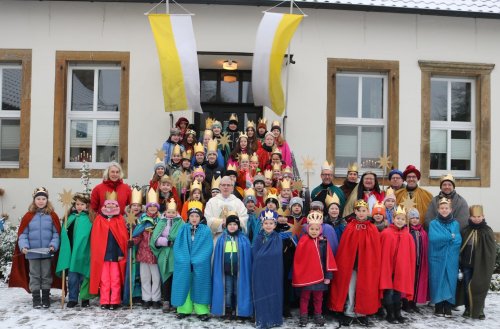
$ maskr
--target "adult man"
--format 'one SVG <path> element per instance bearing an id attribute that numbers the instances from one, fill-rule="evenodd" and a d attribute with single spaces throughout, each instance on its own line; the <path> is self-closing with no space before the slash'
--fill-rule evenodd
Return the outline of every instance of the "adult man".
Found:
<path id="1" fill-rule="evenodd" d="M 325 206 L 325 201 L 327 194 L 333 195 L 335 193 L 339 197 L 340 203 L 340 210 L 341 212 L 345 204 L 346 199 L 344 194 L 342 190 L 338 187 L 333 184 L 334 173 L 333 170 L 333 165 L 325 161 L 321 169 L 321 175 L 322 183 L 311 191 L 311 197 L 312 201 L 321 201 Z"/>
<path id="2" fill-rule="evenodd" d="M 396 196 L 396 204 L 404 206 L 403 202 L 411 199 L 415 203 L 414 207 L 418 210 L 420 214 L 427 214 L 427 209 L 432 199 L 432 194 L 428 191 L 418 186 L 418 182 L 421 177 L 421 173 L 416 167 L 412 165 L 408 165 L 403 173 L 403 177 L 406 182 L 406 188 L 399 189 L 395 192 Z M 424 223 L 424 216 L 421 216 L 420 223 Z"/>
<path id="3" fill-rule="evenodd" d="M 247 210 L 242 201 L 233 195 L 234 183 L 229 176 L 223 176 L 219 186 L 221 193 L 210 199 L 205 206 L 205 216 L 208 226 L 211 230 L 215 241 L 224 229 L 225 219 L 229 211 L 233 211 L 237 213 L 239 218 L 241 227 L 244 232 L 246 231 L 248 216 Z"/>
<path id="4" fill-rule="evenodd" d="M 451 201 L 452 215 L 453 218 L 457 219 L 460 225 L 460 229 L 462 229 L 468 225 L 469 213 L 469 208 L 466 200 L 457 193 L 455 189 L 455 182 L 454 178 L 450 173 L 440 178 L 440 191 L 438 195 L 433 198 L 429 206 L 425 215 L 425 227 L 427 228 L 431 220 L 435 219 L 438 214 L 438 210 L 439 200 L 444 197 Z"/>
<path id="5" fill-rule="evenodd" d="M 395 191 L 405 187 L 404 186 L 403 174 L 400 170 L 396 169 L 393 169 L 389 172 L 388 176 L 390 187 Z"/>
<path id="6" fill-rule="evenodd" d="M 357 184 L 358 180 L 358 165 L 355 163 L 348 165 L 347 174 L 347 176 L 344 182 L 340 187 L 340 188 L 344 193 L 346 199 L 349 199 L 350 194 Z"/>

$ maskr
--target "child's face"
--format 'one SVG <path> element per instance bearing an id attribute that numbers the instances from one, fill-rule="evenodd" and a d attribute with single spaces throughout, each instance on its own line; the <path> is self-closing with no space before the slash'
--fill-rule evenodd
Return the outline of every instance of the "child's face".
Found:
<path id="1" fill-rule="evenodd" d="M 317 238 L 320 234 L 321 228 L 319 224 L 309 224 L 308 229 L 308 233 L 311 238 Z"/>
<path id="2" fill-rule="evenodd" d="M 195 154 L 196 162 L 199 163 L 203 163 L 204 159 L 204 157 L 205 157 L 203 153 L 199 152 Z"/>
<path id="3" fill-rule="evenodd" d="M 219 136 L 221 132 L 221 127 L 215 126 L 217 127 L 213 127 L 212 130 L 214 134 L 214 135 Z"/>
<path id="4" fill-rule="evenodd" d="M 175 143 L 178 143 L 180 139 L 180 135 L 171 135 L 171 141 Z"/>
<path id="5" fill-rule="evenodd" d="M 232 222 L 228 224 L 227 227 L 228 232 L 233 233 L 237 231 L 238 229 L 238 225 L 236 223 Z"/>
<path id="6" fill-rule="evenodd" d="M 275 203 L 273 202 L 268 202 L 266 205 L 266 206 L 269 210 L 273 210 L 273 211 L 277 209 L 275 208 L 277 208 Z"/>
<path id="7" fill-rule="evenodd" d="M 233 174 L 232 174 L 228 176 L 230 177 L 230 178 L 234 185 L 235 181 L 236 183 L 237 177 L 237 176 Z"/>
<path id="8" fill-rule="evenodd" d="M 196 201 L 199 201 L 201 198 L 201 193 L 199 189 L 195 189 L 192 193 L 192 199 Z"/>
<path id="9" fill-rule="evenodd" d="M 354 171 L 350 171 L 349 173 L 348 171 L 347 179 L 349 182 L 353 182 L 353 183 L 357 182 L 358 178 L 358 173 Z"/>
<path id="10" fill-rule="evenodd" d="M 475 224 L 480 224 L 484 219 L 485 218 L 484 215 L 479 215 L 475 216 L 470 216 L 471 221 Z"/>
<path id="11" fill-rule="evenodd" d="M 189 223 L 194 226 L 198 225 L 199 224 L 201 220 L 200 215 L 196 213 L 193 213 L 189 215 Z"/>
<path id="12" fill-rule="evenodd" d="M 210 153 L 207 155 L 207 159 L 210 164 L 214 164 L 215 163 L 217 159 L 217 155 L 214 153 Z"/>
<path id="13" fill-rule="evenodd" d="M 302 213 L 302 207 L 298 204 L 294 204 L 291 208 L 293 214 L 297 215 Z"/>
<path id="14" fill-rule="evenodd" d="M 391 199 L 386 199 L 388 200 L 385 200 L 384 204 L 386 208 L 391 209 L 393 208 L 395 204 L 395 200 Z"/>
<path id="15" fill-rule="evenodd" d="M 438 211 L 441 216 L 446 217 L 452 212 L 451 208 L 449 204 L 440 204 L 438 208 Z"/>
<path id="16" fill-rule="evenodd" d="M 253 137 L 255 133 L 254 129 L 250 128 L 246 130 L 247 134 L 247 136 L 251 138 Z"/>
<path id="17" fill-rule="evenodd" d="M 421 222 L 420 221 L 418 217 L 413 217 L 409 219 L 410 224 L 413 225 L 417 225 Z"/>
<path id="18" fill-rule="evenodd" d="M 247 160 L 242 160 L 240 164 L 240 169 L 244 170 L 248 170 L 250 166 L 250 162 Z"/>
<path id="19" fill-rule="evenodd" d="M 339 209 L 337 205 L 336 204 L 332 204 L 329 208 L 328 211 L 328 215 L 332 218 L 337 218 L 339 215 Z"/>
<path id="20" fill-rule="evenodd" d="M 246 206 L 247 210 L 251 212 L 255 211 L 255 203 L 252 201 L 248 201 L 246 204 Z"/>
<path id="21" fill-rule="evenodd" d="M 274 230 L 276 226 L 276 222 L 274 220 L 270 219 L 265 219 L 263 223 L 263 228 L 265 232 L 269 234 L 270 233 Z"/>
<path id="22" fill-rule="evenodd" d="M 34 200 L 36 207 L 42 209 L 40 208 L 45 208 L 47 204 L 48 200 L 45 196 L 37 196 Z"/>
<path id="23" fill-rule="evenodd" d="M 161 183 L 160 184 L 160 191 L 163 193 L 169 193 L 171 191 L 172 187 L 171 183 L 167 182 L 163 182 Z"/>
<path id="24" fill-rule="evenodd" d="M 383 221 L 384 218 L 382 214 L 378 214 L 378 213 L 374 215 L 373 218 L 375 221 L 375 222 L 379 223 Z"/>
<path id="25" fill-rule="evenodd" d="M 279 137 L 281 133 L 279 129 L 276 128 L 271 131 L 276 139 L 277 138 Z"/>
<path id="26" fill-rule="evenodd" d="M 361 221 L 366 220 L 368 215 L 368 208 L 364 207 L 359 207 L 355 209 L 355 214 L 357 219 Z"/>
<path id="27" fill-rule="evenodd" d="M 138 203 L 134 203 L 130 205 L 130 209 L 132 213 L 136 215 L 137 214 L 141 211 L 141 205 Z"/>
<path id="28" fill-rule="evenodd" d="M 400 215 L 396 215 L 393 220 L 394 225 L 399 228 L 401 228 L 406 224 L 405 217 L 406 216 Z"/>
<path id="29" fill-rule="evenodd" d="M 162 177 L 165 173 L 165 168 L 161 167 L 158 167 L 155 172 L 157 176 L 158 175 L 160 177 Z"/>
<path id="30" fill-rule="evenodd" d="M 220 195 L 220 190 L 212 190 L 211 193 L 212 197 L 214 197 L 218 195 L 219 193 Z"/>
<path id="31" fill-rule="evenodd" d="M 281 179 L 281 171 L 279 170 L 273 170 L 273 178 L 277 180 Z"/>
<path id="32" fill-rule="evenodd" d="M 194 136 L 191 134 L 189 134 L 186 139 L 187 143 L 192 144 L 194 141 Z"/>
<path id="33" fill-rule="evenodd" d="M 186 159 L 185 158 L 182 162 L 182 168 L 185 169 L 189 169 L 190 167 L 190 160 Z"/>
<path id="34" fill-rule="evenodd" d="M 286 198 L 290 198 L 291 194 L 291 189 L 289 188 L 283 188 L 281 191 L 281 197 Z"/>
<path id="35" fill-rule="evenodd" d="M 272 186 L 272 180 L 271 178 L 267 178 L 266 176 L 265 181 L 265 186 L 268 187 Z"/>
<path id="36" fill-rule="evenodd" d="M 237 129 L 237 125 L 233 123 L 229 123 L 228 128 L 229 126 L 229 129 L 234 131 L 235 130 Z"/>
<path id="37" fill-rule="evenodd" d="M 264 186 L 264 184 L 260 181 L 254 184 L 254 186 L 255 190 L 260 193 L 263 192 Z"/>
<path id="38" fill-rule="evenodd" d="M 281 160 L 282 161 L 280 156 L 276 154 L 274 154 L 271 156 L 271 160 L 272 164 L 281 164 Z"/>
<path id="39" fill-rule="evenodd" d="M 87 204 L 83 202 L 79 201 L 81 200 L 76 200 L 75 204 L 75 208 L 78 213 L 83 212 L 81 211 L 86 211 L 87 209 Z"/>
<path id="40" fill-rule="evenodd" d="M 258 168 L 259 163 L 255 161 L 251 161 L 250 164 L 251 169 L 256 170 L 254 169 Z"/>
<path id="41" fill-rule="evenodd" d="M 177 164 L 178 163 L 180 162 L 182 158 L 181 154 L 172 154 L 172 162 Z"/>
<path id="42" fill-rule="evenodd" d="M 175 217 L 177 213 L 177 211 L 173 209 L 167 209 L 165 213 L 166 217 L 169 219 L 171 219 Z"/>
<path id="43" fill-rule="evenodd" d="M 247 139 L 245 138 L 240 138 L 239 140 L 239 144 L 241 149 L 245 149 L 247 147 L 248 143 Z"/>
<path id="44" fill-rule="evenodd" d="M 153 215 L 157 213 L 158 212 L 158 208 L 155 206 L 149 206 L 147 209 L 147 211 L 148 213 Z"/>
<path id="45" fill-rule="evenodd" d="M 204 182 L 205 177 L 202 175 L 198 175 L 194 178 L 200 183 Z"/>
<path id="46" fill-rule="evenodd" d="M 258 128 L 258 131 L 260 135 L 262 135 L 266 133 L 266 128 L 262 127 Z"/>

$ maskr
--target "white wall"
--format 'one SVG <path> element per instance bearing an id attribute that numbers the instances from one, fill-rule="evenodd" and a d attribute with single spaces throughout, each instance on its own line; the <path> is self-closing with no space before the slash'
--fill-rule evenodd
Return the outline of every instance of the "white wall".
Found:
<path id="1" fill-rule="evenodd" d="M 16 1 L 1 1 L 0 9 L 0 48 L 28 48 L 33 50 L 30 152 L 30 179 L 1 179 L 0 186 L 6 190 L 3 200 L 3 210 L 15 218 L 22 215 L 30 202 L 33 188 L 41 184 L 49 189 L 53 202 L 63 187 L 75 191 L 81 189 L 80 179 L 52 179 L 52 161 L 55 54 L 57 50 L 102 51 L 129 51 L 131 56 L 130 70 L 129 125 L 129 183 L 146 183 L 151 175 L 155 149 L 160 147 L 167 135 L 170 122 L 168 114 L 164 112 L 159 67 L 156 50 L 147 18 L 142 14 L 153 6 L 145 4 Z M 291 66 L 290 76 L 287 138 L 300 165 L 302 156 L 311 156 L 320 164 L 325 159 L 327 58 L 344 58 L 394 60 L 400 61 L 400 169 L 409 164 L 420 165 L 420 71 L 417 60 L 461 61 L 500 64 L 500 20 L 493 20 L 398 14 L 306 9 L 308 15 L 298 29 L 291 46 L 297 64 Z M 185 5 L 194 13 L 193 22 L 199 51 L 253 52 L 256 29 L 262 16 L 262 7 L 199 5 Z M 500 148 L 494 141 L 500 139 L 498 107 L 500 103 L 500 72 L 498 67 L 493 70 L 491 78 L 492 160 L 491 182 L 495 184 L 500 177 L 495 169 L 499 168 Z M 482 203 L 495 231 L 500 231 L 500 221 L 494 217 L 495 203 L 500 191 L 494 184 L 491 188 L 457 188 L 470 203 Z M 271 122 L 277 117 L 266 110 L 265 114 Z M 318 172 L 311 181 L 312 186 L 319 183 Z M 184 115 L 191 119 L 191 113 L 176 113 L 175 118 Z M 92 181 L 94 186 L 101 180 L 97 178 Z M 434 195 L 438 189 L 432 186 L 431 191 Z"/>

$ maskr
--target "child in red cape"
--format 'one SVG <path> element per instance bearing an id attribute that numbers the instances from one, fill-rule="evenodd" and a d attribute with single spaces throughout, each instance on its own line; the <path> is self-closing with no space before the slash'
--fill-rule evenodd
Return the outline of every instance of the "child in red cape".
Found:
<path id="1" fill-rule="evenodd" d="M 312 294 L 314 309 L 314 323 L 319 326 L 324 326 L 325 321 L 322 315 L 323 295 L 324 291 L 328 290 L 328 286 L 333 276 L 333 272 L 338 270 L 337 268 L 333 253 L 326 238 L 322 234 L 322 229 L 323 215 L 318 212 L 311 212 L 307 217 L 308 224 L 307 229 L 308 235 L 303 235 L 298 244 L 295 255 L 292 277 L 292 285 L 295 287 L 302 287 L 300 299 L 300 313 L 299 326 L 304 327 L 307 325 L 308 317 L 308 309 L 309 301 Z"/>
<path id="2" fill-rule="evenodd" d="M 340 324 L 348 326 L 355 321 L 364 326 L 372 325 L 365 316 L 376 313 L 380 305 L 379 294 L 380 259 L 381 254 L 380 235 L 375 225 L 368 221 L 369 210 L 367 202 L 363 200 L 357 200 L 354 206 L 356 218 L 348 223 L 342 236 L 336 256 L 336 261 L 339 269 L 333 279 L 330 289 L 330 295 L 329 308 L 335 312 L 345 312 Z"/>

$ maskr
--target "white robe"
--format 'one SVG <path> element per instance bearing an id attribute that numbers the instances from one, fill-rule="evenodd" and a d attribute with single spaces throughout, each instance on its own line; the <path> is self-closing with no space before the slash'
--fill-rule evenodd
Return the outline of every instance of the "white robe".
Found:
<path id="1" fill-rule="evenodd" d="M 222 194 L 218 194 L 207 202 L 205 206 L 205 210 L 204 214 L 207 221 L 207 224 L 211 230 L 215 240 L 223 231 L 222 224 L 225 219 L 225 215 L 222 213 L 226 210 L 236 212 L 239 218 L 242 231 L 246 233 L 248 216 L 247 210 L 245 206 L 242 201 L 232 194 L 228 198 L 224 198 Z"/>

